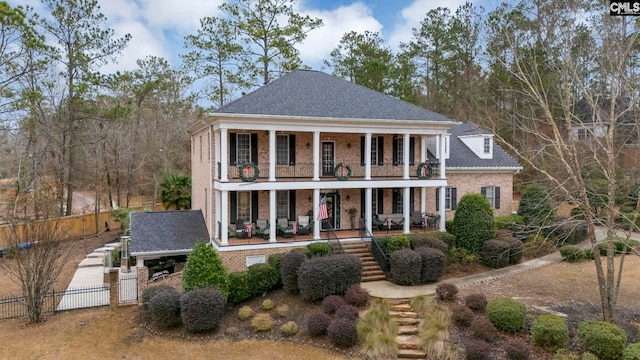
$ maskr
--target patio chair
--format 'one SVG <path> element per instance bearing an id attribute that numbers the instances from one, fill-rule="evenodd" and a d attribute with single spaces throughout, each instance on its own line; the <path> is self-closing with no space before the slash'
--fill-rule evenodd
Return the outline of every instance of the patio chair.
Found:
<path id="1" fill-rule="evenodd" d="M 255 234 L 260 237 L 265 238 L 263 239 L 268 239 L 270 234 L 270 230 L 269 223 L 267 219 L 257 219 L 256 222 Z"/>
<path id="2" fill-rule="evenodd" d="M 427 220 L 427 225 L 429 229 L 436 229 L 439 222 L 440 216 L 441 215 L 437 215 L 429 214 Z"/>
<path id="3" fill-rule="evenodd" d="M 409 226 L 413 229 L 414 228 L 422 228 L 422 229 L 426 228 L 426 224 L 423 217 L 421 212 L 419 211 L 413 211 L 410 217 L 411 221 L 411 225 Z"/>
<path id="4" fill-rule="evenodd" d="M 376 230 L 383 230 L 384 228 L 385 222 L 383 219 L 379 219 L 378 215 L 375 215 L 372 219 L 372 228 Z"/>
<path id="5" fill-rule="evenodd" d="M 308 235 L 312 229 L 313 224 L 309 222 L 309 216 L 298 216 L 298 221 L 297 225 L 298 231 L 297 233 L 301 235 Z"/>
<path id="6" fill-rule="evenodd" d="M 229 227 L 229 236 L 231 237 L 235 237 L 241 239 L 243 239 L 247 237 L 246 228 L 244 222 L 241 220 L 237 220 L 235 225 L 235 229 L 230 226 Z"/>
<path id="7" fill-rule="evenodd" d="M 294 231 L 293 226 L 289 224 L 289 220 L 286 218 L 277 218 L 277 223 L 276 225 L 278 234 L 283 237 L 291 237 L 294 235 Z"/>

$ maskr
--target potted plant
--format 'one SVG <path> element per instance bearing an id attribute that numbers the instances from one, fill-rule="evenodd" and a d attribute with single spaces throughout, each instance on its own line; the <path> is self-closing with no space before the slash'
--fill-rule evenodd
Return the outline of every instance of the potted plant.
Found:
<path id="1" fill-rule="evenodd" d="M 355 226 L 355 217 L 357 213 L 357 209 L 355 208 L 351 208 L 347 210 L 347 211 L 349 215 L 351 230 L 354 230 Z"/>

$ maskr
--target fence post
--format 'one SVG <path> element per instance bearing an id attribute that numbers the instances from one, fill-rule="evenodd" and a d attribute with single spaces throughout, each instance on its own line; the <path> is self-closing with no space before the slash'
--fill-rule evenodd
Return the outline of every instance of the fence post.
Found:
<path id="1" fill-rule="evenodd" d="M 119 268 L 110 268 L 109 271 L 109 303 L 110 307 L 114 307 L 119 305 Z"/>
<path id="2" fill-rule="evenodd" d="M 136 267 L 137 275 L 137 285 L 138 287 L 137 291 L 138 301 L 139 305 L 142 301 L 142 294 L 144 291 L 148 286 L 149 271 L 148 267 L 144 266 L 140 267 Z M 145 261 L 141 259 L 137 261 Z"/>

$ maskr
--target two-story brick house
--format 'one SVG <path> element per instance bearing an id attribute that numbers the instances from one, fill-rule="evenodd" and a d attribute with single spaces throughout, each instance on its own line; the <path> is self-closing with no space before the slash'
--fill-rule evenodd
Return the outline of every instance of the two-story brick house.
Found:
<path id="1" fill-rule="evenodd" d="M 403 233 L 409 233 L 414 213 L 439 215 L 436 227 L 443 230 L 445 220 L 455 208 L 458 196 L 471 191 L 485 193 L 495 207 L 498 215 L 511 213 L 512 175 L 522 168 L 494 143 L 492 135 L 470 124 L 460 124 L 444 116 L 319 71 L 295 70 L 224 106 L 189 128 L 192 139 L 192 208 L 202 210 L 212 242 L 221 253 L 228 253 L 225 262 L 231 269 L 243 269 L 237 262 L 251 261 L 248 257 L 280 252 L 294 243 L 278 237 L 278 219 L 287 219 L 292 222 L 308 218 L 312 226 L 306 242 L 320 240 L 324 225 L 318 218 L 320 204 L 326 202 L 329 226 L 337 230 L 360 226 L 359 218 L 368 230 L 375 232 L 386 219 L 392 217 Z M 250 241 L 233 239 L 235 226 L 239 222 L 255 225 L 259 222 L 268 224 L 264 240 Z M 229 260 L 231 251 L 235 252 L 236 264 Z"/>

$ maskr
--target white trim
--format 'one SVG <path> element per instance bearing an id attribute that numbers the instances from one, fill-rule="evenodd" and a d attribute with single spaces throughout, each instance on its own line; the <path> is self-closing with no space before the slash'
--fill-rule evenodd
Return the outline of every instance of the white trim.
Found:
<path id="1" fill-rule="evenodd" d="M 157 257 L 171 256 L 180 255 L 187 255 L 194 249 L 182 249 L 178 250 L 165 250 L 145 252 L 131 252 L 130 257 L 139 257 L 143 260 L 147 259 L 151 259 Z"/>
<path id="2" fill-rule="evenodd" d="M 249 191 L 274 190 L 292 190 L 325 189 L 330 190 L 343 189 L 378 188 L 415 187 L 433 187 L 446 186 L 448 180 L 444 179 L 429 179 L 421 180 L 417 179 L 413 180 L 383 180 L 373 181 L 359 180 L 341 181 L 337 180 L 325 181 L 271 182 L 262 182 L 248 183 L 242 182 L 226 183 L 216 182 L 214 186 L 216 190 L 231 191 Z"/>
<path id="3" fill-rule="evenodd" d="M 511 173 L 516 173 L 522 170 L 524 167 L 450 167 L 452 168 L 447 168 L 447 172 L 454 173 L 461 173 L 482 172 Z"/>

